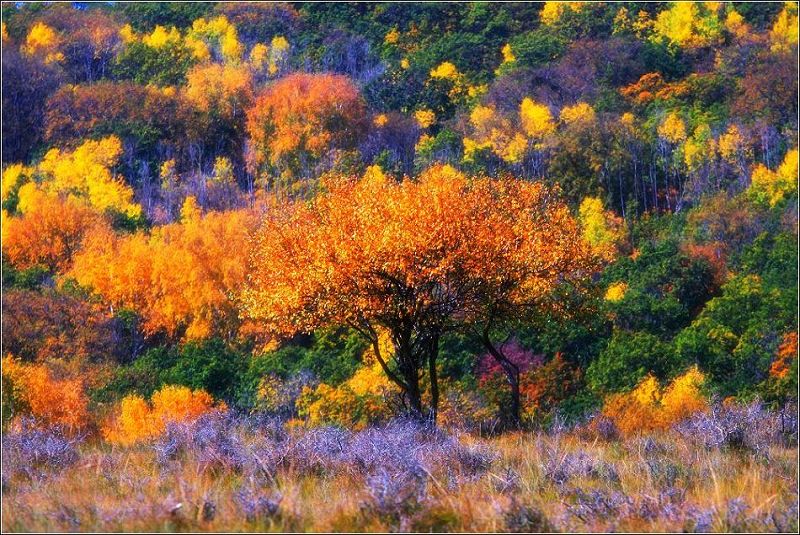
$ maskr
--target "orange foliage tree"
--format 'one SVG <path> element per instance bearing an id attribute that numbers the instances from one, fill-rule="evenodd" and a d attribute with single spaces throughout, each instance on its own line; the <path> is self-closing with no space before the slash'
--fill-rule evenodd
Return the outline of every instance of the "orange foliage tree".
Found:
<path id="1" fill-rule="evenodd" d="M 69 274 L 81 285 L 88 287 L 113 305 L 131 308 L 143 316 L 143 328 L 149 335 L 163 330 L 171 336 L 182 335 L 189 339 L 203 339 L 215 333 L 228 338 L 235 336 L 240 325 L 233 296 L 240 291 L 245 279 L 247 239 L 254 217 L 247 211 L 234 211 L 201 215 L 198 210 L 186 210 L 184 221 L 154 228 L 151 232 L 120 236 L 107 229 L 99 229 L 89 235 Z"/>
<path id="2" fill-rule="evenodd" d="M 706 377 L 694 366 L 676 378 L 663 389 L 652 375 L 646 377 L 630 392 L 611 395 L 605 401 L 602 411 L 603 415 L 611 419 L 625 436 L 640 432 L 666 429 L 700 411 L 707 410 L 708 403 L 701 390 Z"/>
<path id="3" fill-rule="evenodd" d="M 436 417 L 439 396 L 436 369 L 441 334 L 479 323 L 486 342 L 493 327 L 506 317 L 516 317 L 543 306 L 555 285 L 585 276 L 592 270 L 593 254 L 567 207 L 542 185 L 515 180 L 470 179 L 448 166 L 435 166 L 422 173 L 418 180 L 392 181 L 376 168 L 370 168 L 362 180 L 331 178 L 324 183 L 325 192 L 308 202 L 288 202 L 267 213 L 254 238 L 250 278 L 242 299 L 245 316 L 265 323 L 273 332 L 285 335 L 311 331 L 327 324 L 347 324 L 368 340 L 383 371 L 400 389 L 411 415 Z M 426 366 L 430 388 L 430 408 L 424 410 L 421 381 Z M 391 356 L 381 350 L 378 333 L 387 330 L 393 347 Z M 519 399 L 518 370 L 515 396 Z M 507 360 L 496 350 L 497 359 Z"/>
<path id="4" fill-rule="evenodd" d="M 190 423 L 215 409 L 225 409 L 224 403 L 214 407 L 214 399 L 204 390 L 192 390 L 186 387 L 166 385 L 152 395 L 150 403 L 138 395 L 132 394 L 127 396 L 121 401 L 116 415 L 102 431 L 105 439 L 112 443 L 128 445 L 161 435 L 170 423 Z"/>
<path id="5" fill-rule="evenodd" d="M 247 128 L 252 144 L 252 165 L 262 172 L 278 172 L 285 180 L 307 176 L 331 149 L 348 150 L 356 148 L 368 125 L 365 102 L 352 82 L 346 76 L 330 74 L 307 74 L 300 73 L 287 76 L 268 86 L 258 97 L 254 105 L 248 112 Z"/>
<path id="6" fill-rule="evenodd" d="M 34 418 L 38 424 L 49 426 L 54 425 L 62 426 L 71 431 L 78 431 L 88 423 L 87 401 L 81 380 L 58 380 L 53 378 L 46 366 L 39 364 L 24 364 L 15 359 L 11 355 L 7 355 L 2 362 L 3 396 L 4 406 L 9 399 L 9 405 L 3 407 L 4 417 L 29 416 Z"/>
<path id="7" fill-rule="evenodd" d="M 27 188 L 21 193 L 24 201 L 19 208 L 21 214 L 17 217 L 7 217 L 3 210 L 2 235 L 3 250 L 11 264 L 20 269 L 43 267 L 53 272 L 65 269 L 69 266 L 73 255 L 79 247 L 88 229 L 100 219 L 99 215 L 91 208 L 81 201 L 72 196 L 67 197 L 45 193 L 34 188 Z"/>

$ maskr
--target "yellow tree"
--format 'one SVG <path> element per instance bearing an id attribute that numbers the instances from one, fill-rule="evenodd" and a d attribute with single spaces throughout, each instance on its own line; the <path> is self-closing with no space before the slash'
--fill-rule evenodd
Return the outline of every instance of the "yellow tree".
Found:
<path id="1" fill-rule="evenodd" d="M 590 275 L 596 262 L 590 246 L 581 237 L 580 228 L 566 206 L 543 185 L 512 179 L 468 178 L 447 165 L 429 168 L 417 180 L 393 181 L 372 167 L 362 179 L 329 178 L 324 185 L 324 192 L 309 202 L 287 202 L 267 213 L 254 237 L 249 280 L 242 298 L 244 316 L 264 323 L 275 334 L 287 336 L 332 324 L 348 324 L 372 345 L 374 356 L 387 376 L 401 389 L 409 413 L 419 418 L 430 417 L 435 421 L 439 397 L 436 369 L 440 337 L 447 331 L 476 329 L 501 363 L 510 363 L 489 339 L 491 334 L 501 323 L 549 306 L 553 288 Z M 509 409 L 519 421 L 519 371 L 507 368 L 517 404 Z M 427 372 L 431 404 L 423 408 L 421 381 Z M 391 356 L 382 350 L 378 335 L 388 331 L 392 346 Z"/>

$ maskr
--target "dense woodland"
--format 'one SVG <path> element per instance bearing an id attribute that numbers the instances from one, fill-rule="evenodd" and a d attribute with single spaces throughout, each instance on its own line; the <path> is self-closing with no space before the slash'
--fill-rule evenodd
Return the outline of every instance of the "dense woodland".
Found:
<path id="1" fill-rule="evenodd" d="M 449 3 L 2 3 L 2 273 L 3 429 L 18 434 L 47 428 L 118 447 L 135 447 L 209 413 L 276 418 L 292 429 L 369 429 L 401 416 L 483 436 L 580 424 L 607 438 L 666 431 L 699 414 L 750 404 L 792 420 L 797 396 L 798 136 L 798 4 L 793 2 Z M 480 522 L 461 529 L 500 529 Z"/>

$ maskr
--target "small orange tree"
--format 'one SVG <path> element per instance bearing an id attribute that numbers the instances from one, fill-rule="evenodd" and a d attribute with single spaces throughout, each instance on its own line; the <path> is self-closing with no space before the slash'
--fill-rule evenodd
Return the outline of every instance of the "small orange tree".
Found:
<path id="1" fill-rule="evenodd" d="M 247 237 L 255 219 L 249 211 L 245 210 L 200 214 L 196 206 L 190 202 L 184 205 L 182 222 L 153 228 L 149 233 L 141 232 L 120 236 L 107 228 L 100 228 L 89 234 L 68 275 L 114 306 L 131 308 L 142 315 L 144 331 L 150 335 L 163 331 L 171 337 L 183 337 L 187 339 L 204 339 L 216 334 L 229 339 L 237 335 L 240 326 L 236 304 L 232 298 L 244 284 L 247 253 Z"/>
<path id="2" fill-rule="evenodd" d="M 372 344 L 375 358 L 389 378 L 400 388 L 410 414 L 421 418 L 430 415 L 435 422 L 439 396 L 436 367 L 441 334 L 475 324 L 485 325 L 483 332 L 488 339 L 489 328 L 503 317 L 520 314 L 543 303 L 556 285 L 591 272 L 594 256 L 590 245 L 582 239 L 580 229 L 566 206 L 543 185 L 509 179 L 468 178 L 449 166 L 434 166 L 415 179 L 398 183 L 385 177 L 379 168 L 370 168 L 362 180 L 329 178 L 323 183 L 324 192 L 308 202 L 286 202 L 267 213 L 254 239 L 249 280 L 242 298 L 244 316 L 263 322 L 276 333 L 284 335 L 310 331 L 328 324 L 348 324 Z M 390 357 L 380 348 L 378 332 L 388 331 L 393 348 Z M 427 366 L 430 408 L 423 409 L 421 381 Z M 518 371 L 515 396 L 519 399 Z"/>
<path id="3" fill-rule="evenodd" d="M 346 76 L 330 74 L 309 74 L 297 73 L 285 77 L 270 85 L 260 94 L 247 114 L 247 129 L 252 145 L 251 164 L 258 170 L 266 172 L 278 172 L 284 181 L 307 176 L 317 163 L 332 149 L 347 150 L 356 148 L 368 125 L 366 105 L 357 88 Z"/>

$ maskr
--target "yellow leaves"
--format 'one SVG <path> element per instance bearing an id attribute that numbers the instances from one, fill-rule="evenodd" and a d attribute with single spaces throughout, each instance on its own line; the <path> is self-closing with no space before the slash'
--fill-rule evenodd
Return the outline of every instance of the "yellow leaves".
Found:
<path id="1" fill-rule="evenodd" d="M 142 37 L 142 42 L 152 48 L 159 49 L 169 45 L 175 45 L 181 43 L 181 38 L 180 33 L 177 28 L 172 27 L 168 30 L 164 27 L 160 25 L 157 25 L 150 34 Z"/>
<path id="2" fill-rule="evenodd" d="M 550 26 L 558 22 L 566 11 L 579 12 L 582 10 L 586 2 L 571 2 L 549 1 L 544 3 L 543 9 L 540 13 L 540 19 L 543 24 Z"/>
<path id="3" fill-rule="evenodd" d="M 307 419 L 307 423 L 313 426 L 332 423 L 358 429 L 363 428 L 371 423 L 390 417 L 391 411 L 384 401 L 388 394 L 397 392 L 397 387 L 386 377 L 380 364 L 375 357 L 372 347 L 365 352 L 363 359 L 364 364 L 355 373 L 352 377 L 339 386 L 335 387 L 322 383 L 312 390 L 306 387 L 298 403 L 298 412 Z M 379 346 L 383 359 L 389 359 L 394 351 L 387 331 L 382 331 L 379 335 Z"/>
<path id="4" fill-rule="evenodd" d="M 772 171 L 762 164 L 757 164 L 753 169 L 751 177 L 751 183 L 748 193 L 758 202 L 767 203 L 771 206 L 775 205 L 786 197 L 797 191 L 798 164 L 798 148 L 787 151 L 783 161 L 776 171 Z"/>
<path id="5" fill-rule="evenodd" d="M 387 178 L 380 165 L 373 165 L 366 168 L 364 175 L 363 180 L 368 181 L 376 181 L 380 183 L 386 183 Z"/>
<path id="6" fill-rule="evenodd" d="M 431 78 L 438 79 L 443 79 L 455 81 L 459 79 L 460 74 L 457 68 L 453 63 L 449 62 L 443 62 L 435 68 L 430 71 Z"/>
<path id="7" fill-rule="evenodd" d="M 579 218 L 583 231 L 583 237 L 595 250 L 603 258 L 610 260 L 616 255 L 616 245 L 621 240 L 623 233 L 622 220 L 609 211 L 604 210 L 602 201 L 598 198 L 587 197 L 582 202 L 579 208 Z"/>
<path id="8" fill-rule="evenodd" d="M 271 47 L 261 43 L 257 43 L 251 50 L 249 57 L 250 63 L 255 70 L 262 70 L 266 69 L 270 75 L 274 75 L 280 71 L 284 66 L 288 58 L 290 45 L 287 39 L 282 36 L 274 36 L 271 42 Z"/>
<path id="9" fill-rule="evenodd" d="M 624 282 L 617 282 L 612 284 L 608 287 L 604 297 L 605 300 L 611 302 L 617 302 L 621 301 L 624 297 L 627 291 L 628 285 Z"/>
<path id="10" fill-rule="evenodd" d="M 211 53 L 207 44 L 203 40 L 195 38 L 190 35 L 187 35 L 184 41 L 186 45 L 192 53 L 192 56 L 200 62 L 205 62 L 211 60 Z"/>
<path id="11" fill-rule="evenodd" d="M 119 35 L 124 44 L 129 44 L 138 41 L 138 37 L 130 24 L 125 24 L 119 31 Z"/>
<path id="12" fill-rule="evenodd" d="M 122 152 L 121 141 L 113 136 L 96 141 L 87 141 L 71 152 L 51 149 L 34 170 L 11 165 L 4 173 L 4 185 L 19 184 L 23 174 L 36 172 L 40 178 L 40 183 L 28 182 L 19 188 L 17 208 L 22 217 L 8 217 L 5 230 L 3 248 L 13 263 L 19 267 L 43 266 L 52 270 L 67 269 L 87 230 L 100 219 L 99 215 L 111 209 L 129 217 L 140 217 L 142 208 L 133 202 L 133 190 L 118 177 L 113 176 L 110 170 L 116 163 Z"/>
<path id="13" fill-rule="evenodd" d="M 193 221 L 197 221 L 200 219 L 201 211 L 200 207 L 197 202 L 195 197 L 190 195 L 186 197 L 181 208 L 180 213 L 181 221 L 185 223 Z"/>
<path id="14" fill-rule="evenodd" d="M 116 416 L 102 431 L 105 439 L 113 444 L 129 445 L 160 436 L 170 423 L 190 423 L 215 409 L 224 409 L 224 404 L 215 407 L 212 396 L 202 390 L 191 390 L 187 387 L 167 385 L 152 395 L 150 404 L 140 396 L 133 394 L 126 396 L 120 403 Z"/>
<path id="15" fill-rule="evenodd" d="M 528 140 L 520 133 L 515 133 L 513 138 L 504 146 L 499 149 L 499 156 L 505 161 L 511 163 L 518 163 L 523 159 L 528 149 Z"/>
<path id="16" fill-rule="evenodd" d="M 414 116 L 421 128 L 425 129 L 433 125 L 436 121 L 436 117 L 435 113 L 431 110 L 427 109 L 422 109 L 415 111 Z"/>
<path id="17" fill-rule="evenodd" d="M 520 117 L 523 129 L 527 135 L 533 138 L 540 139 L 551 134 L 555 131 L 556 126 L 549 109 L 546 105 L 537 103 L 530 98 L 525 97 L 521 103 L 520 110 Z"/>
<path id="18" fill-rule="evenodd" d="M 770 49 L 774 52 L 787 52 L 798 45 L 798 40 L 798 7 L 796 2 L 786 2 L 784 8 L 776 19 L 771 29 L 769 34 L 771 45 Z"/>
<path id="19" fill-rule="evenodd" d="M 206 56 L 205 52 L 198 42 L 202 41 L 206 46 L 217 47 L 224 61 L 236 65 L 241 59 L 244 49 L 238 38 L 238 34 L 235 26 L 229 22 L 225 16 L 219 16 L 209 20 L 204 18 L 197 19 L 193 22 L 192 27 L 187 33 L 186 38 L 187 45 L 194 51 L 195 56 L 203 60 Z"/>
<path id="20" fill-rule="evenodd" d="M 725 21 L 725 28 L 730 34 L 738 38 L 746 36 L 750 30 L 749 26 L 741 15 L 732 7 L 728 11 Z"/>
<path id="21" fill-rule="evenodd" d="M 502 47 L 501 51 L 503 59 L 503 64 L 512 63 L 516 61 L 516 57 L 513 52 L 511 45 L 507 43 Z"/>
<path id="22" fill-rule="evenodd" d="M 692 137 L 686 140 L 683 146 L 684 163 L 690 172 L 694 172 L 704 164 L 712 160 L 716 152 L 716 144 L 711 134 L 710 127 L 706 124 L 701 124 L 696 128 Z"/>
<path id="23" fill-rule="evenodd" d="M 648 375 L 630 393 L 614 394 L 606 399 L 602 411 L 603 415 L 613 420 L 620 432 L 626 435 L 642 432 L 667 429 L 697 412 L 707 410 L 708 403 L 701 390 L 706 377 L 694 366 L 672 381 L 663 391 L 658 382 L 652 375 Z"/>
<path id="24" fill-rule="evenodd" d="M 620 123 L 627 128 L 632 128 L 635 123 L 635 116 L 629 112 L 624 112 L 620 118 Z"/>
<path id="25" fill-rule="evenodd" d="M 262 43 L 256 43 L 251 50 L 249 56 L 249 60 L 251 64 L 255 69 L 260 70 L 264 68 L 267 64 L 269 55 L 269 47 Z"/>
<path id="26" fill-rule="evenodd" d="M 28 180 L 33 170 L 30 168 L 18 163 L 9 165 L 3 170 L 1 190 L 2 194 L 0 197 L 2 201 L 6 201 L 13 190 L 18 188 Z"/>
<path id="27" fill-rule="evenodd" d="M 717 144 L 720 156 L 727 162 L 733 164 L 737 162 L 737 158 L 744 148 L 744 140 L 738 127 L 732 124 L 728 128 L 724 134 L 720 135 Z"/>
<path id="28" fill-rule="evenodd" d="M 239 41 L 235 26 L 229 26 L 221 39 L 220 45 L 223 58 L 227 61 L 234 62 L 238 62 L 240 59 L 243 51 L 243 47 Z"/>
<path id="29" fill-rule="evenodd" d="M 674 45 L 687 48 L 697 48 L 712 45 L 718 42 L 721 37 L 721 24 L 717 15 L 718 7 L 706 2 L 673 2 L 670 8 L 659 13 L 654 25 L 654 40 L 659 41 L 665 40 Z"/>
<path id="30" fill-rule="evenodd" d="M 477 105 L 470 114 L 470 120 L 472 124 L 476 129 L 483 129 L 495 115 L 495 111 L 493 107 Z"/>
<path id="31" fill-rule="evenodd" d="M 595 121 L 596 117 L 595 112 L 592 106 L 584 102 L 580 102 L 572 106 L 565 106 L 560 113 L 560 121 L 566 124 L 581 123 L 591 123 Z"/>
<path id="32" fill-rule="evenodd" d="M 233 166 L 231 161 L 226 157 L 216 157 L 211 178 L 218 183 L 229 184 L 233 185 L 235 178 L 233 172 Z"/>
<path id="33" fill-rule="evenodd" d="M 27 35 L 22 50 L 29 55 L 38 55 L 43 57 L 46 63 L 60 62 L 64 60 L 64 54 L 57 49 L 61 43 L 61 39 L 55 31 L 47 25 L 41 22 L 38 22 L 32 26 Z"/>
<path id="34" fill-rule="evenodd" d="M 687 136 L 685 123 L 678 113 L 674 112 L 670 112 L 661 124 L 657 127 L 658 134 L 663 138 L 672 143 L 679 143 L 685 140 Z"/>
<path id="35" fill-rule="evenodd" d="M 529 148 L 529 141 L 523 133 L 515 130 L 508 118 L 498 114 L 494 107 L 477 105 L 473 109 L 470 115 L 470 123 L 474 129 L 477 140 L 469 137 L 464 138 L 464 161 L 473 161 L 476 154 L 480 151 L 486 149 L 491 149 L 497 156 L 510 163 L 517 163 L 522 161 Z"/>
<path id="36" fill-rule="evenodd" d="M 133 202 L 133 190 L 118 177 L 112 175 L 111 170 L 122 153 L 122 142 L 114 135 L 97 141 L 91 140 L 84 143 L 71 152 L 63 152 L 58 149 L 50 149 L 37 168 L 50 179 L 42 183 L 42 189 L 52 193 L 67 193 L 87 200 L 88 204 L 100 212 L 110 209 L 115 210 L 130 217 L 137 217 L 141 215 L 141 207 Z"/>
<path id="37" fill-rule="evenodd" d="M 385 36 L 384 43 L 388 45 L 392 45 L 397 43 L 400 37 L 400 33 L 397 28 L 392 28 Z"/>
<path id="38" fill-rule="evenodd" d="M 477 153 L 483 150 L 492 148 L 492 144 L 488 141 L 480 143 L 468 137 L 463 138 L 464 153 L 463 160 L 466 162 L 473 162 L 475 157 Z"/>
<path id="39" fill-rule="evenodd" d="M 433 137 L 427 134 L 423 134 L 417 141 L 415 145 L 415 151 L 419 153 L 420 152 L 424 152 L 431 149 L 435 140 Z"/>

